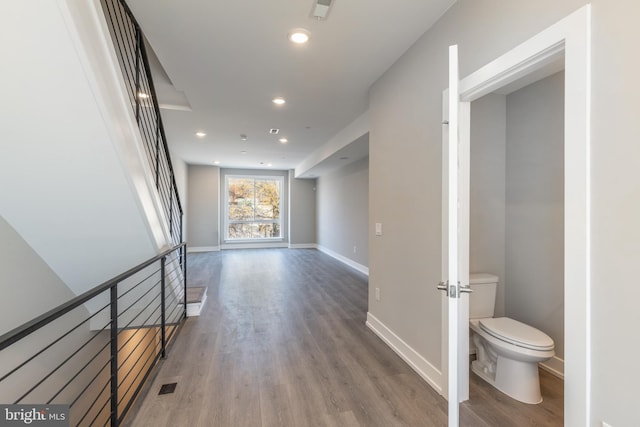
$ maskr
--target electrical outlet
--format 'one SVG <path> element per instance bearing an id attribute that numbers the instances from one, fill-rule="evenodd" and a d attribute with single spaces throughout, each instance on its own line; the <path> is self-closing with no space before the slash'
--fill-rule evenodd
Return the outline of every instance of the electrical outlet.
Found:
<path id="1" fill-rule="evenodd" d="M 375 299 L 378 301 L 380 301 L 380 288 L 375 288 Z"/>

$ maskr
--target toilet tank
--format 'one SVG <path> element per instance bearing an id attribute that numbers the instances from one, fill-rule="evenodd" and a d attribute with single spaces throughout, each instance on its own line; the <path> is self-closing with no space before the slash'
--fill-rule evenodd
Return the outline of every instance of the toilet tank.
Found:
<path id="1" fill-rule="evenodd" d="M 497 286 L 499 278 L 493 274 L 483 273 L 473 273 L 469 275 L 469 284 L 472 291 L 469 302 L 469 318 L 473 319 L 490 318 L 494 316 L 494 312 Z"/>

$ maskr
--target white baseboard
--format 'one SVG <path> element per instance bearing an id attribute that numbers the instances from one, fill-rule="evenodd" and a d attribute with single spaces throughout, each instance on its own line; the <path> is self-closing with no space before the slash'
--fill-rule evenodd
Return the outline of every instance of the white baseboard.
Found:
<path id="1" fill-rule="evenodd" d="M 412 368 L 421 377 L 442 396 L 443 391 L 442 386 L 444 379 L 441 371 L 436 368 L 417 352 L 368 311 L 366 325 Z"/>
<path id="2" fill-rule="evenodd" d="M 289 248 L 292 249 L 316 249 L 318 248 L 317 244 L 313 243 L 308 243 L 310 244 L 289 244 Z"/>
<path id="3" fill-rule="evenodd" d="M 288 244 L 284 242 L 273 242 L 271 243 L 232 243 L 222 244 L 221 247 L 222 250 L 235 249 L 250 249 L 273 248 L 287 248 Z"/>
<path id="4" fill-rule="evenodd" d="M 326 254 L 340 261 L 358 271 L 368 276 L 369 274 L 369 268 L 350 259 L 346 257 L 323 246 L 317 245 L 317 249 Z"/>
<path id="5" fill-rule="evenodd" d="M 564 380 L 564 360 L 554 356 L 554 357 L 545 362 L 538 363 L 541 368 L 555 376 L 559 378 Z"/>
<path id="6" fill-rule="evenodd" d="M 220 251 L 220 246 L 197 247 L 192 247 L 188 246 L 187 248 L 187 252 L 189 253 L 206 252 L 211 252 Z"/>
<path id="7" fill-rule="evenodd" d="M 207 299 L 207 295 L 205 291 L 201 302 L 195 303 L 188 303 L 187 306 L 187 317 L 191 317 L 200 316 L 200 314 L 202 310 Z"/>

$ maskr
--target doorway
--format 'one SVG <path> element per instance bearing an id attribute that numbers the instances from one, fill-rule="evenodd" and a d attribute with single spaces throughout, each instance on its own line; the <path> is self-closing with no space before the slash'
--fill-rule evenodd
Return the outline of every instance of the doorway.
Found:
<path id="1" fill-rule="evenodd" d="M 458 151 L 460 160 L 457 173 L 460 182 L 457 212 L 447 212 L 447 203 L 443 203 L 443 231 L 449 229 L 447 218 L 455 215 L 459 224 L 456 243 L 462 250 L 454 260 L 446 257 L 448 245 L 447 239 L 443 237 L 443 254 L 450 271 L 453 264 L 459 272 L 460 286 L 468 285 L 469 259 L 468 205 L 469 197 L 468 179 L 469 175 L 470 102 L 525 78 L 539 79 L 535 75 L 564 56 L 565 60 L 565 76 L 564 143 L 564 264 L 565 356 L 570 362 L 565 367 L 565 425 L 589 425 L 589 338 L 590 334 L 589 313 L 589 193 L 590 135 L 589 120 L 590 98 L 590 6 L 587 5 L 460 81 L 456 105 L 452 105 L 460 119 L 455 131 L 459 135 L 460 143 L 452 146 Z M 448 379 L 453 372 L 460 373 L 457 381 L 448 386 L 447 393 L 450 400 L 463 401 L 468 399 L 468 359 L 462 355 L 468 354 L 468 297 L 457 298 L 458 314 L 450 325 L 445 303 L 443 307 L 443 362 L 443 376 Z M 457 338 L 457 351 L 453 353 L 448 351 L 450 334 Z M 448 121 L 450 108 L 447 104 L 443 110 L 443 120 Z M 456 412 L 452 418 L 450 403 L 450 420 L 454 419 L 457 425 L 457 406 L 452 407 Z M 443 161 L 443 176 L 448 176 L 447 161 Z M 448 129 L 442 133 L 446 139 L 454 129 Z M 446 190 L 450 188 L 448 180 L 442 180 Z"/>

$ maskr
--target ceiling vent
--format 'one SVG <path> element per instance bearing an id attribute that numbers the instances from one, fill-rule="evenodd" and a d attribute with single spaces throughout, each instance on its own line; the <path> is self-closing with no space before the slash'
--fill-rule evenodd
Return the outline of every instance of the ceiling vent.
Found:
<path id="1" fill-rule="evenodd" d="M 320 20 L 326 19 L 331 5 L 333 0 L 315 0 L 314 7 L 312 12 L 312 16 Z"/>

